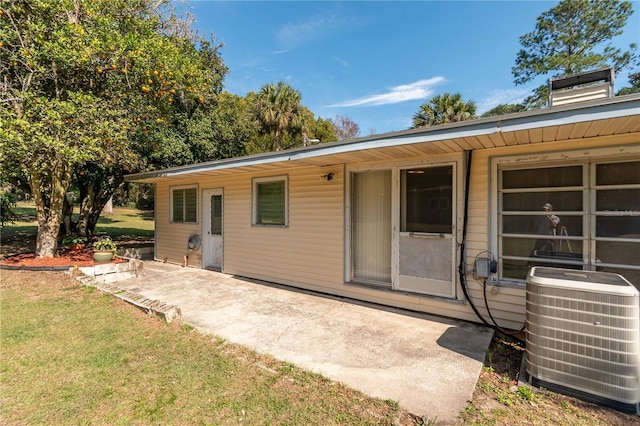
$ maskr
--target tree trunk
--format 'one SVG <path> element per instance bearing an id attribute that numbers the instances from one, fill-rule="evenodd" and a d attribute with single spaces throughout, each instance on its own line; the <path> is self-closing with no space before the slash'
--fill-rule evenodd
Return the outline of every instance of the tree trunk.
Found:
<path id="1" fill-rule="evenodd" d="M 69 201 L 67 196 L 65 196 L 64 201 L 62 215 L 61 233 L 64 235 L 70 235 L 73 233 L 72 220 L 73 206 Z"/>
<path id="2" fill-rule="evenodd" d="M 95 228 L 98 220 L 104 207 L 112 198 L 112 196 L 124 179 L 122 176 L 114 174 L 107 178 L 96 173 L 92 181 L 79 183 L 80 197 L 80 215 L 77 227 L 78 234 L 82 236 L 90 236 L 94 234 Z"/>
<path id="3" fill-rule="evenodd" d="M 93 185 L 88 185 L 88 186 L 80 188 L 80 194 L 79 217 L 77 225 L 77 231 L 78 235 L 83 236 L 88 236 L 88 227 L 89 215 L 91 211 L 94 197 L 94 189 Z"/>
<path id="4" fill-rule="evenodd" d="M 281 133 L 280 129 L 276 129 L 275 134 L 275 151 L 280 151 L 281 149 Z"/>
<path id="5" fill-rule="evenodd" d="M 109 216 L 113 215 L 113 196 L 111 196 L 108 200 L 106 204 L 104 206 L 102 210 L 102 214 Z"/>
<path id="6" fill-rule="evenodd" d="M 56 256 L 58 245 L 57 239 L 61 223 L 63 206 L 67 188 L 71 175 L 61 163 L 56 164 L 51 164 L 46 176 L 48 181 L 44 182 L 37 165 L 31 165 L 26 171 L 36 206 L 36 214 L 38 225 L 38 229 L 36 243 L 36 257 L 41 258 L 51 258 Z"/>

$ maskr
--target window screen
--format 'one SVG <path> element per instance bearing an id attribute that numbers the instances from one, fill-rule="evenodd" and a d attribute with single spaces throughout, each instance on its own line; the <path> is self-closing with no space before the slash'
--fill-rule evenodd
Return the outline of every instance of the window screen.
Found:
<path id="1" fill-rule="evenodd" d="M 193 187 L 194 188 L 178 188 L 172 190 L 172 222 L 179 223 L 193 223 L 197 222 L 197 188 Z"/>
<path id="2" fill-rule="evenodd" d="M 287 182 L 286 178 L 273 178 L 269 179 L 258 179 L 254 180 L 254 224 L 261 225 L 275 225 L 282 226 L 287 225 Z"/>

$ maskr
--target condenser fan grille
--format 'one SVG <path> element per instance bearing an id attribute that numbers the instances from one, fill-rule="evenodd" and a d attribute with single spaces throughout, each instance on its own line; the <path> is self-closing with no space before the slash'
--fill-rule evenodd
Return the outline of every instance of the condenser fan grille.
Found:
<path id="1" fill-rule="evenodd" d="M 532 383 L 606 405 L 629 412 L 638 412 L 640 401 L 640 320 L 639 297 L 637 289 L 620 275 L 601 272 L 582 271 L 578 274 L 557 268 L 533 267 L 527 279 L 526 304 L 526 369 Z"/>

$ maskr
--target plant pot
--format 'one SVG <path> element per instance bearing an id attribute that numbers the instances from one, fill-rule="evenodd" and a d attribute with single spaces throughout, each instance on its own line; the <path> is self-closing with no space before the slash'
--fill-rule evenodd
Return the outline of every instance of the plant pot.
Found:
<path id="1" fill-rule="evenodd" d="M 69 246 L 70 250 L 75 252 L 84 250 L 85 246 L 85 244 L 79 243 L 75 243 L 77 244 L 72 244 Z"/>
<path id="2" fill-rule="evenodd" d="M 113 251 L 94 251 L 93 255 L 93 259 L 97 262 L 110 262 L 112 259 L 114 255 Z"/>

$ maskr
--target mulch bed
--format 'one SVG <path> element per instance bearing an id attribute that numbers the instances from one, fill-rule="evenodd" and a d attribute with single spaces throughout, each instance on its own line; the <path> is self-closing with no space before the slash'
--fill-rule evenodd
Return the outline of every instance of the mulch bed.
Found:
<path id="1" fill-rule="evenodd" d="M 31 268 L 32 267 L 36 268 L 45 267 L 68 267 L 79 266 L 77 267 L 93 266 L 99 264 L 105 264 L 97 262 L 93 259 L 93 250 L 87 249 L 76 251 L 72 251 L 63 249 L 57 251 L 57 257 L 53 258 L 36 258 L 35 253 L 27 253 L 10 256 L 0 260 L 0 265 Z M 110 263 L 123 263 L 128 260 L 115 256 Z"/>

